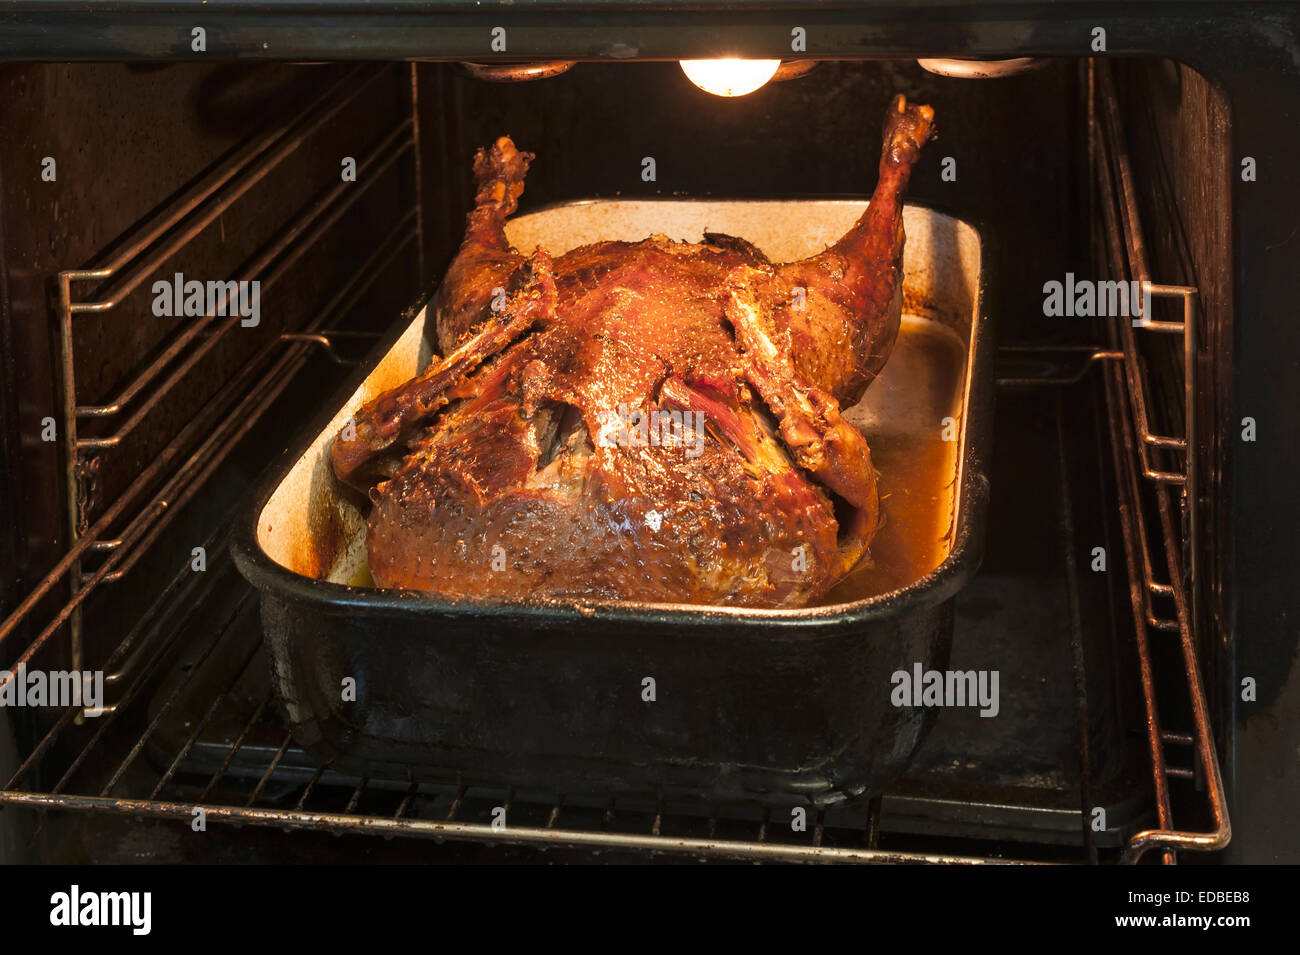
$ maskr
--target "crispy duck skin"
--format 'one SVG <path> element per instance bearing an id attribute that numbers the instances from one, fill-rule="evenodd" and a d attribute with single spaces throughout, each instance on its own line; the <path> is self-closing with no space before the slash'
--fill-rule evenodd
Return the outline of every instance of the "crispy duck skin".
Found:
<path id="1" fill-rule="evenodd" d="M 878 182 L 869 207 L 848 234 L 818 256 L 776 266 L 744 239 L 709 233 L 700 244 L 654 236 L 639 242 L 600 242 L 551 259 L 541 248 L 527 256 L 509 247 L 502 228 L 517 204 L 531 157 L 505 137 L 475 156 L 476 199 L 464 240 L 435 301 L 438 338 L 445 355 L 416 379 L 369 402 L 331 446 L 337 476 L 371 493 L 367 548 L 375 584 L 462 597 L 611 599 L 772 607 L 804 605 L 819 598 L 864 556 L 879 520 L 875 477 L 866 440 L 839 412 L 858 400 L 886 361 L 897 336 L 901 312 L 904 190 L 920 150 L 932 133 L 933 111 L 898 96 L 887 110 Z"/>

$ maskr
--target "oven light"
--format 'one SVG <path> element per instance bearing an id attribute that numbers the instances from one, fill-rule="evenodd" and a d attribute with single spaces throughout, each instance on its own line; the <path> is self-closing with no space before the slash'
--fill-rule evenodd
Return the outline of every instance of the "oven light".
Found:
<path id="1" fill-rule="evenodd" d="M 745 95 L 759 89 L 773 77 L 781 65 L 781 60 L 759 60 L 728 58 L 726 59 L 682 60 L 680 64 L 687 77 L 699 88 L 715 95 L 732 97 Z"/>

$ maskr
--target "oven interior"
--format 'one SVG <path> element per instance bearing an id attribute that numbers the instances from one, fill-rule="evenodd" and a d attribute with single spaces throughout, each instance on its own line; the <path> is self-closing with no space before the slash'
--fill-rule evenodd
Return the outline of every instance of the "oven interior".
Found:
<path id="1" fill-rule="evenodd" d="M 1232 331 L 1226 99 L 1204 76 L 1168 59 L 1059 59 L 1020 75 L 988 80 L 937 76 L 909 60 L 833 61 L 733 100 L 700 93 L 672 62 L 585 63 L 535 82 L 485 82 L 457 63 L 22 64 L 0 67 L 0 355 L 4 359 L 0 665 L 104 670 L 105 713 L 87 719 L 78 707 L 0 709 L 0 858 L 84 860 L 428 857 L 494 860 L 553 858 L 949 859 L 969 857 L 1074 861 L 1167 861 L 1223 846 L 1228 829 L 1213 727 L 1223 711 L 1225 582 L 1217 541 L 1226 519 L 1225 433 Z M 228 556 L 231 516 L 256 478 L 392 326 L 425 302 L 461 240 L 473 149 L 506 132 L 536 156 L 520 211 L 591 197 L 819 198 L 868 195 L 874 184 L 881 110 L 896 91 L 936 107 L 939 134 L 913 176 L 908 199 L 979 224 L 988 243 L 1000 342 L 991 507 L 983 568 L 957 601 L 951 668 L 1001 671 L 1000 718 L 944 711 L 904 780 L 879 799 L 813 814 L 798 832 L 769 808 L 663 800 L 628 805 L 596 792 L 480 788 L 349 778 L 311 761 L 289 736 L 271 698 L 255 595 Z M 1045 316 L 1043 283 L 1073 274 L 1151 282 L 1156 318 L 1145 328 L 1120 320 Z M 260 321 L 157 318 L 152 283 L 175 275 L 260 279 Z M 200 811 L 223 840 L 189 840 Z M 511 827 L 493 827 L 493 809 L 505 806 Z"/>

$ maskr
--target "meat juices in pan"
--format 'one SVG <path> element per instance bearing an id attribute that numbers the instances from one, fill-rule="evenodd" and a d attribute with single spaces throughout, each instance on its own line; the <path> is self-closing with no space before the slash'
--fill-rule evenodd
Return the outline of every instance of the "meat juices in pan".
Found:
<path id="1" fill-rule="evenodd" d="M 436 327 L 443 354 L 424 374 L 368 403 L 331 446 L 337 476 L 371 495 L 366 545 L 375 584 L 462 596 L 612 599 L 795 608 L 819 599 L 865 556 L 879 519 L 875 474 L 866 440 L 839 412 L 857 402 L 885 363 L 898 335 L 902 305 L 903 197 L 913 164 L 932 133 L 933 110 L 896 97 L 886 113 L 878 182 L 867 211 L 844 237 L 822 253 L 800 261 L 776 265 L 744 239 L 712 233 L 691 244 L 656 235 L 637 243 L 601 241 L 553 258 L 541 248 L 526 256 L 508 245 L 502 226 L 515 209 L 532 156 L 504 137 L 475 156 L 476 199 L 464 241 L 436 298 Z"/>

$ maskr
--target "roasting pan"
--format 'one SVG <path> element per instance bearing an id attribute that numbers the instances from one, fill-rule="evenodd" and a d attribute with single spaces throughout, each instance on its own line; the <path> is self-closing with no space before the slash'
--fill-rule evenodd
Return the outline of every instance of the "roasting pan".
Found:
<path id="1" fill-rule="evenodd" d="M 891 582 L 886 560 L 874 550 L 864 595 L 838 588 L 827 604 L 799 610 L 757 610 L 640 603 L 459 601 L 367 586 L 363 514 L 331 473 L 328 450 L 333 436 L 366 400 L 424 370 L 435 338 L 429 310 L 410 308 L 341 395 L 265 473 L 238 518 L 233 551 L 240 570 L 258 589 L 275 690 L 296 740 L 309 754 L 340 771 L 366 776 L 630 796 L 688 795 L 717 800 L 824 806 L 879 793 L 905 769 L 936 711 L 891 702 L 894 672 L 945 668 L 952 634 L 952 600 L 980 563 L 987 502 L 994 340 L 989 312 L 987 244 L 973 225 L 922 206 L 906 206 L 904 327 L 891 363 L 848 417 L 865 430 L 880 472 L 885 533 L 891 523 L 924 544 L 918 572 Z M 867 200 L 617 200 L 573 201 L 515 217 L 506 228 L 513 245 L 527 251 L 540 244 L 554 254 L 602 238 L 637 240 L 654 233 L 695 241 L 707 230 L 745 237 L 778 262 L 816 253 L 842 235 L 861 213 Z M 894 446 L 905 449 L 921 433 L 948 438 L 939 479 L 917 507 L 915 486 L 893 480 L 879 449 Z M 953 359 L 929 361 L 918 337 L 953 344 Z"/>

